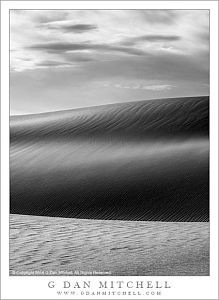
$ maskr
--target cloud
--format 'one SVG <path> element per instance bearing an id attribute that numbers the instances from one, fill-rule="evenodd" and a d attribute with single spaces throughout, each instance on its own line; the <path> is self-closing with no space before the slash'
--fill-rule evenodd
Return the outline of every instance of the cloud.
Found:
<path id="1" fill-rule="evenodd" d="M 22 10 L 10 12 L 10 64 L 12 71 L 10 86 L 11 92 L 11 106 L 18 111 L 29 111 L 33 112 L 93 105 L 122 101 L 129 101 L 161 97 L 208 94 L 209 90 L 209 12 L 205 10 L 141 10 L 97 10 Z M 93 83 L 103 81 L 106 86 Z"/>
<path id="2" fill-rule="evenodd" d="M 44 60 L 57 61 L 69 60 L 64 56 L 72 54 L 72 60 L 83 64 L 87 59 L 73 58 L 73 55 L 86 55 L 89 57 L 94 57 L 96 61 L 104 61 L 106 60 L 115 61 L 129 55 L 130 61 L 138 55 L 147 60 L 148 54 L 167 52 L 171 54 L 181 54 L 185 56 L 194 56 L 194 58 L 201 55 L 205 52 L 205 57 L 208 52 L 208 38 L 209 16 L 206 11 L 190 10 L 117 10 L 80 10 L 34 11 L 22 10 L 17 14 L 12 12 L 11 19 L 11 50 L 17 50 L 11 53 L 11 62 L 15 70 L 21 70 L 34 69 L 34 65 Z M 23 64 L 21 62 L 22 57 L 28 57 L 31 62 Z"/>
<path id="3" fill-rule="evenodd" d="M 74 55 L 71 57 L 66 56 L 66 57 L 68 61 L 79 62 L 83 63 L 84 62 L 92 62 L 97 61 L 93 58 L 88 57 L 76 56 L 78 55 Z"/>
<path id="4" fill-rule="evenodd" d="M 108 87 L 112 86 L 116 88 L 127 89 L 138 90 L 136 89 L 155 91 L 161 91 L 170 90 L 175 87 L 174 86 L 169 84 L 149 84 L 140 82 L 136 81 L 138 82 L 129 82 L 125 84 L 123 83 L 115 83 L 111 84 L 110 82 L 99 82 L 102 86 L 107 87 Z"/>
<path id="5" fill-rule="evenodd" d="M 210 33 L 208 32 L 200 32 L 198 36 L 199 36 L 200 40 L 201 40 L 207 44 L 208 45 L 209 45 L 210 35 Z"/>
<path id="6" fill-rule="evenodd" d="M 161 42 L 173 42 L 181 40 L 181 37 L 178 35 L 169 35 L 151 34 L 147 34 L 149 35 L 145 35 L 129 38 L 124 40 L 121 44 L 124 45 L 129 46 L 137 44 L 135 43 L 146 42 L 154 43 Z"/>
<path id="7" fill-rule="evenodd" d="M 26 47 L 26 48 L 36 50 L 44 50 L 50 52 L 64 52 L 71 51 L 86 50 L 91 48 L 87 45 L 89 44 L 71 43 L 58 42 L 56 43 L 49 43 L 35 44 L 31 46 Z"/>
<path id="8" fill-rule="evenodd" d="M 160 42 L 165 41 L 177 41 L 181 39 L 180 36 L 176 35 L 145 35 L 143 36 L 137 37 L 136 40 L 141 41 Z"/>
<path id="9" fill-rule="evenodd" d="M 66 10 L 42 10 L 39 14 L 39 11 L 35 10 L 31 11 L 26 11 L 26 15 L 30 15 L 31 14 L 34 20 L 38 23 L 45 24 L 51 22 L 56 22 L 65 20 L 68 15 L 68 11 Z M 22 14 L 24 11 L 25 10 L 21 10 Z"/>
<path id="10" fill-rule="evenodd" d="M 45 67 L 55 67 L 66 66 L 70 66 L 74 64 L 72 64 L 67 62 L 51 61 L 47 60 L 36 64 L 36 66 Z"/>
<path id="11" fill-rule="evenodd" d="M 175 86 L 169 85 L 164 84 L 162 85 L 147 85 L 142 87 L 143 89 L 148 90 L 158 91 L 169 90 L 173 88 Z"/>
<path id="12" fill-rule="evenodd" d="M 76 51 L 87 50 L 91 50 L 103 52 L 117 52 L 134 55 L 142 55 L 146 54 L 144 51 L 130 47 L 119 46 L 106 44 L 102 44 L 84 43 L 67 43 L 60 42 L 56 43 L 47 43 L 37 44 L 30 46 L 26 47 L 29 49 L 44 51 L 56 53 L 62 53 Z"/>
<path id="13" fill-rule="evenodd" d="M 179 16 L 179 15 L 176 10 L 168 10 L 164 9 L 162 10 L 140 10 L 140 13 L 143 17 L 146 22 L 153 24 L 171 25 L 171 24 L 175 23 Z"/>
<path id="14" fill-rule="evenodd" d="M 95 60 L 92 58 L 83 57 L 79 56 L 76 56 L 72 57 L 65 57 L 67 58 L 66 61 L 59 61 L 45 60 L 40 62 L 35 65 L 37 67 L 67 67 L 76 66 L 76 63 L 90 62 L 94 62 Z"/>
<path id="15" fill-rule="evenodd" d="M 105 82 L 109 78 L 120 78 L 124 77 L 128 81 L 132 79 L 132 78 L 144 80 L 152 80 L 161 81 L 166 80 L 173 83 L 174 86 L 176 82 L 208 82 L 209 69 L 208 68 L 208 62 L 205 58 L 205 54 L 194 57 L 195 56 L 188 56 L 165 52 L 162 53 L 158 52 L 153 54 L 148 54 L 144 56 L 133 56 L 131 60 L 129 57 L 117 58 L 117 60 L 108 61 L 104 61 L 92 64 L 86 64 L 86 71 L 98 80 L 102 78 Z M 76 76 L 81 76 L 78 72 Z"/>
<path id="16" fill-rule="evenodd" d="M 71 24 L 64 22 L 55 22 L 46 24 L 49 29 L 61 30 L 66 32 L 77 33 L 82 33 L 90 31 L 95 30 L 98 28 L 96 25 L 92 24 Z"/>

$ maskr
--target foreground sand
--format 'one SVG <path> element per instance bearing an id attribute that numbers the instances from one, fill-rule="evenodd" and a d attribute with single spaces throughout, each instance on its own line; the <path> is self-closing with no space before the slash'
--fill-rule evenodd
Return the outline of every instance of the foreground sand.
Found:
<path id="1" fill-rule="evenodd" d="M 209 276 L 209 223 L 205 222 L 160 222 L 97 220 L 90 220 L 18 215 L 10 215 L 10 275 L 31 275 L 35 272 L 39 275 L 47 275 L 45 271 L 53 271 L 53 275 L 71 274 L 76 275 L 96 275 L 93 273 L 98 271 L 98 275 L 121 275 L 182 276 Z"/>

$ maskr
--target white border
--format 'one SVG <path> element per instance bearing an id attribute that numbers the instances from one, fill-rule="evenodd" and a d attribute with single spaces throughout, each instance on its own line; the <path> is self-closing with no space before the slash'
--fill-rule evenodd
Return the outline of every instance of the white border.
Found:
<path id="1" fill-rule="evenodd" d="M 211 45 L 210 58 L 210 153 L 210 226 L 211 230 L 210 251 L 210 276 L 190 277 L 186 276 L 172 277 L 133 277 L 129 276 L 113 277 L 109 276 L 104 279 L 108 281 L 114 280 L 152 280 L 167 281 L 171 284 L 171 289 L 162 291 L 162 296 L 109 296 L 105 297 L 101 296 L 84 296 L 74 298 L 66 295 L 65 299 L 165 299 L 218 299 L 218 187 L 218 99 L 218 1 L 7 1 L 1 2 L 1 32 L 2 42 L 1 61 L 2 65 L 1 74 L 1 101 L 2 108 L 1 113 L 1 164 L 1 203 L 2 207 L 1 214 L 1 235 L 2 239 L 1 243 L 2 247 L 1 258 L 2 265 L 1 274 L 2 299 L 60 299 L 63 297 L 58 296 L 53 289 L 49 289 L 47 285 L 49 280 L 53 280 L 57 282 L 70 279 L 66 277 L 9 277 L 9 178 L 9 9 L 210 9 L 210 41 Z M 103 280 L 103 277 L 84 277 L 71 277 L 70 280 L 91 280 L 95 286 L 98 279 Z"/>

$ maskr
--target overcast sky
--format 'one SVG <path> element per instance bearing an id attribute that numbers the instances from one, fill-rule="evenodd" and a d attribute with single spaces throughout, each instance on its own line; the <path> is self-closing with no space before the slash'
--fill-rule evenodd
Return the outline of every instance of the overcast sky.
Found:
<path id="1" fill-rule="evenodd" d="M 26 114 L 67 109 L 111 103 L 180 96 L 209 95 L 209 14 L 207 10 L 49 10 L 11 10 L 10 15 L 11 33 L 10 47 L 11 51 L 10 58 L 10 93 L 11 114 Z"/>

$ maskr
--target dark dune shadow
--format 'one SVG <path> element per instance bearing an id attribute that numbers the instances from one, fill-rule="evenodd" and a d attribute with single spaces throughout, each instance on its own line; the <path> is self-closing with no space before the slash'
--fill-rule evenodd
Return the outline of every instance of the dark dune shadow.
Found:
<path id="1" fill-rule="evenodd" d="M 10 207 L 11 213 L 20 214 L 83 218 L 160 221 L 209 221 L 209 144 L 208 140 L 209 120 L 209 97 L 193 97 L 189 98 L 164 99 L 118 104 L 25 116 L 11 117 L 10 128 L 11 143 L 10 154 Z"/>

